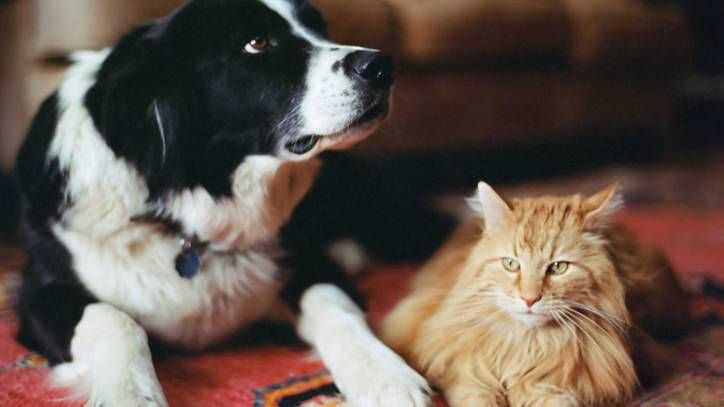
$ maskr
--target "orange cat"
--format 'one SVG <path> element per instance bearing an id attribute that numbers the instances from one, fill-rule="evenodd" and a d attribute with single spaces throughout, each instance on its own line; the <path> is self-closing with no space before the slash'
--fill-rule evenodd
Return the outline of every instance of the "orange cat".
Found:
<path id="1" fill-rule="evenodd" d="M 667 261 L 654 249 L 637 241 L 624 230 L 609 221 L 610 216 L 621 204 L 614 185 L 588 198 L 580 196 L 503 200 L 485 183 L 479 183 L 477 198 L 471 201 L 480 222 L 463 225 L 443 248 L 425 265 L 413 284 L 413 293 L 401 302 L 383 323 L 382 338 L 443 391 L 451 406 L 545 406 L 616 405 L 630 398 L 637 385 L 631 349 L 643 331 L 632 327 L 632 322 L 655 336 L 669 336 L 681 330 L 687 319 L 686 299 Z"/>

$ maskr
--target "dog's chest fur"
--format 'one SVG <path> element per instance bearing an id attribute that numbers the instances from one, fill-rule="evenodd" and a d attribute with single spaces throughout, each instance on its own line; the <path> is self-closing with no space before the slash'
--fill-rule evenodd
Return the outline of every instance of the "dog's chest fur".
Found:
<path id="1" fill-rule="evenodd" d="M 82 96 L 92 80 L 94 58 L 100 57 L 90 55 L 86 64 L 80 63 L 71 73 L 59 93 L 61 108 L 57 130 L 49 154 L 69 176 L 66 194 L 69 204 L 52 230 L 72 255 L 74 268 L 80 281 L 92 295 L 130 315 L 150 333 L 166 342 L 185 347 L 199 348 L 226 337 L 242 326 L 257 319 L 268 311 L 276 298 L 285 277 L 276 260 L 280 254 L 275 241 L 279 229 L 310 187 L 318 169 L 317 162 L 291 163 L 268 157 L 247 157 L 232 176 L 232 197 L 214 198 L 201 188 L 174 193 L 157 202 L 149 203 L 147 186 L 136 170 L 113 154 L 93 125 L 92 120 L 82 102 Z M 194 235 L 210 244 L 202 258 L 202 270 L 192 279 L 181 278 L 175 269 L 175 259 L 180 251 L 179 237 L 157 223 L 136 222 L 131 219 L 150 210 L 180 223 L 185 234 Z"/>
<path id="2" fill-rule="evenodd" d="M 260 174 L 247 167 L 259 167 L 259 163 L 252 160 L 240 166 L 235 184 L 248 184 L 247 194 L 217 201 L 199 191 L 187 191 L 170 199 L 167 214 L 184 223 L 184 230 L 212 243 L 202 256 L 202 269 L 193 279 L 181 278 L 175 268 L 175 260 L 180 251 L 179 238 L 160 224 L 129 221 L 141 203 L 128 199 L 129 195 L 138 196 L 142 202 L 144 195 L 139 182 L 108 184 L 102 181 L 70 195 L 72 202 L 62 221 L 52 229 L 73 255 L 74 268 L 81 282 L 97 299 L 111 304 L 130 315 L 152 334 L 167 342 L 187 347 L 203 347 L 232 333 L 243 325 L 258 319 L 273 303 L 283 282 L 283 272 L 276 263 L 280 253 L 275 240 L 276 233 L 310 184 L 314 174 L 313 168 L 264 168 Z M 134 176 L 118 176 L 123 181 Z"/>

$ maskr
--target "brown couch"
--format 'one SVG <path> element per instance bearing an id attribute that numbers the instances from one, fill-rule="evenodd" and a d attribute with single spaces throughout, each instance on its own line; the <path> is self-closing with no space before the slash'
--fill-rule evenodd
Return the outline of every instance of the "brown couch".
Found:
<path id="1" fill-rule="evenodd" d="M 400 64 L 393 114 L 381 134 L 362 144 L 358 151 L 371 155 L 408 151 L 432 151 L 502 143 L 525 142 L 546 137 L 564 137 L 588 129 L 620 129 L 630 127 L 664 130 L 671 121 L 675 79 L 688 67 L 690 43 L 686 22 L 675 8 L 650 5 L 646 0 L 313 0 L 328 18 L 332 39 L 379 48 L 396 56 Z M 0 62 L 0 79 L 4 93 L 0 102 L 0 163 L 9 166 L 31 112 L 59 80 L 69 53 L 79 49 L 98 48 L 112 44 L 129 27 L 164 14 L 183 0 L 9 0 L 10 5 L 0 5 Z"/>

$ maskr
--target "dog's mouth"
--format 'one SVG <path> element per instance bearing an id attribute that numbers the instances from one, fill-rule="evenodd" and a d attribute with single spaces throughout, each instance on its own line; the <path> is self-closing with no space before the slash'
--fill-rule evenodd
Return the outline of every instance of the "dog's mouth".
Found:
<path id="1" fill-rule="evenodd" d="M 365 138 L 372 133 L 376 124 L 385 119 L 389 111 L 389 104 L 386 100 L 375 105 L 360 115 L 341 131 L 327 135 L 309 135 L 301 137 L 286 144 L 285 147 L 289 152 L 299 155 L 303 155 L 313 150 L 321 142 L 333 146 L 337 144 L 343 144 L 345 148 Z"/>

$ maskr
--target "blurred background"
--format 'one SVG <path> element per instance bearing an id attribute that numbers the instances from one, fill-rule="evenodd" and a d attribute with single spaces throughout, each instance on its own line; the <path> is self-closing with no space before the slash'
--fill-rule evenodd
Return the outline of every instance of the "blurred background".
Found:
<path id="1" fill-rule="evenodd" d="M 721 180 L 724 136 L 724 2 L 713 0 L 312 0 L 327 18 L 333 40 L 378 48 L 397 57 L 399 68 L 393 114 L 381 132 L 354 151 L 396 177 L 403 187 L 423 194 L 471 189 L 481 177 L 495 184 L 516 184 L 569 177 L 598 184 L 623 178 L 634 199 L 645 199 L 654 192 L 658 200 L 684 188 L 688 193 L 678 198 L 718 206 L 714 192 L 724 190 Z M 39 103 L 57 85 L 73 51 L 108 47 L 132 26 L 158 17 L 184 2 L 180 0 L 0 0 L 0 169 L 9 172 L 30 119 Z M 636 192 L 636 188 L 658 182 L 656 190 Z"/>

